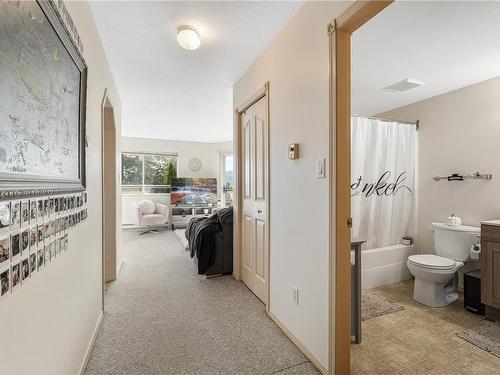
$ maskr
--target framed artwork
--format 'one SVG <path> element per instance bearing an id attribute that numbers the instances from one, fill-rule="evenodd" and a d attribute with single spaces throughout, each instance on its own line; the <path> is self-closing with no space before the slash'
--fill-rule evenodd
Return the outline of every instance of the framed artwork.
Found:
<path id="1" fill-rule="evenodd" d="M 40 0 L 35 2 L 0 2 L 0 60 L 5 62 L 0 69 L 0 200 L 83 191 L 85 187 L 85 123 L 87 67 L 83 58 L 72 40 L 52 1 Z"/>

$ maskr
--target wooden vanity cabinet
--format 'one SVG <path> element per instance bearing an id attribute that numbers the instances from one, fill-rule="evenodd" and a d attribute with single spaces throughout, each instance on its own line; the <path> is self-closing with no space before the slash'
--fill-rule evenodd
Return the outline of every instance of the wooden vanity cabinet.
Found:
<path id="1" fill-rule="evenodd" d="M 492 320 L 500 320 L 500 226 L 488 225 L 482 224 L 481 229 L 481 301 L 485 306 L 485 317 Z"/>

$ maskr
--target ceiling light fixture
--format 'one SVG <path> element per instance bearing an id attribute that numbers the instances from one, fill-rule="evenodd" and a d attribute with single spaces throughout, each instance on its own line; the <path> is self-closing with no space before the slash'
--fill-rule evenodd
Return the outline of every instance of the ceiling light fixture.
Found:
<path id="1" fill-rule="evenodd" d="M 178 27 L 178 31 L 177 40 L 181 47 L 187 50 L 195 50 L 200 46 L 201 42 L 200 37 L 196 29 L 190 26 L 185 25 Z"/>

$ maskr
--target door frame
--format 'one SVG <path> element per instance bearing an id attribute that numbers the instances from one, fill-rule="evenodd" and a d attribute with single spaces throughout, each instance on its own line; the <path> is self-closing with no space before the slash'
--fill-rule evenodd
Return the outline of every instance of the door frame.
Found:
<path id="1" fill-rule="evenodd" d="M 107 130 L 112 130 L 112 134 L 114 139 L 114 146 L 112 155 L 114 159 L 113 168 L 114 168 L 113 175 L 116 176 L 119 164 L 116 161 L 117 156 L 116 127 L 116 123 L 114 109 L 113 105 L 107 94 L 107 89 L 105 89 L 101 105 L 101 208 L 102 232 L 101 236 L 102 258 L 102 273 L 101 277 L 102 289 L 102 309 L 104 312 L 104 294 L 106 282 L 115 280 L 117 276 L 117 265 L 116 265 L 118 241 L 117 234 L 117 211 L 116 207 L 117 193 L 117 187 L 116 178 L 113 179 L 114 181 L 111 192 L 105 192 L 111 188 L 105 186 L 105 174 L 109 172 L 105 162 L 108 159 L 104 157 L 106 152 L 105 144 L 105 140 L 110 136 L 105 134 Z M 106 261 L 106 256 L 109 250 L 106 244 L 106 234 L 109 229 L 113 229 L 114 241 L 113 256 L 114 262 L 110 268 Z M 105 206 L 105 197 L 110 195 L 114 196 L 113 215 L 106 215 L 108 211 Z M 108 116 L 112 116 L 112 122 L 110 125 Z M 110 110 L 112 113 L 105 113 Z M 110 223 L 110 216 L 112 219 Z"/>
<path id="2" fill-rule="evenodd" d="M 267 199 L 266 226 L 267 258 L 267 271 L 266 269 L 267 291 L 266 311 L 269 315 L 270 309 L 270 211 L 270 175 L 269 171 L 270 165 L 270 131 L 269 82 L 267 82 L 244 102 L 235 108 L 233 131 L 234 136 L 233 145 L 233 156 L 234 170 L 236 178 L 235 189 L 235 198 L 233 203 L 234 217 L 233 221 L 234 225 L 233 242 L 233 277 L 240 282 L 242 278 L 242 212 L 243 190 L 241 189 L 243 178 L 242 174 L 243 170 L 241 163 L 243 159 L 242 154 L 243 151 L 241 141 L 241 122 L 242 114 L 250 107 L 258 101 L 265 97 L 267 128 L 267 153 L 265 163 L 265 177 L 266 181 L 265 192 Z"/>
<path id="3" fill-rule="evenodd" d="M 391 4 L 394 0 L 374 0 L 362 1 L 358 0 L 343 13 L 328 25 L 329 45 L 329 94 L 330 166 L 330 196 L 336 199 L 330 199 L 329 277 L 329 374 L 350 374 L 350 344 L 351 340 L 350 311 L 346 306 L 350 306 L 350 282 L 351 274 L 350 270 L 351 214 L 351 199 L 350 195 L 351 173 L 350 121 L 351 105 L 351 34 Z"/>

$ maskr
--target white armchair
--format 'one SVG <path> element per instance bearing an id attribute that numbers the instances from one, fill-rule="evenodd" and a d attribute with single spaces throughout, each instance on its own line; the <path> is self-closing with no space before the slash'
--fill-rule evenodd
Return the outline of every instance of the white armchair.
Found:
<path id="1" fill-rule="evenodd" d="M 155 203 L 149 200 L 144 200 L 133 204 L 135 210 L 136 218 L 136 224 L 143 227 L 147 227 L 147 230 L 139 234 L 152 233 L 158 233 L 158 231 L 151 229 L 151 225 L 152 226 L 162 225 L 168 223 L 169 217 L 169 209 L 167 205 L 160 203 Z"/>

